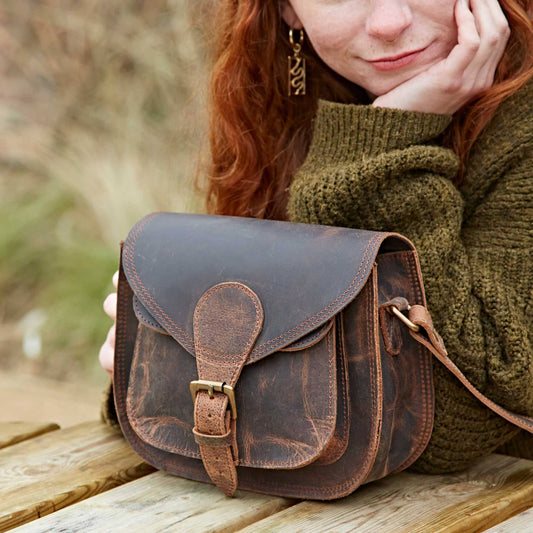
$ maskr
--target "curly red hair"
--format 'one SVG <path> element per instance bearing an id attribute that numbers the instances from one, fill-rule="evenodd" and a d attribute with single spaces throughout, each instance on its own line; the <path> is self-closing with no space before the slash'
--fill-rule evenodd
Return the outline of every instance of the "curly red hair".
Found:
<path id="1" fill-rule="evenodd" d="M 303 48 L 308 64 L 307 96 L 287 97 L 287 57 L 290 52 L 287 27 L 280 16 L 279 0 L 220 0 L 217 21 L 218 33 L 214 51 L 210 103 L 210 135 L 211 159 L 207 174 L 207 209 L 208 213 L 286 220 L 286 204 L 291 180 L 306 156 L 312 135 L 312 123 L 319 97 L 346 103 L 369 103 L 365 92 L 334 73 L 318 57 L 308 44 Z M 500 0 L 500 4 L 507 17 L 511 30 L 511 35 L 502 59 L 497 69 L 493 86 L 455 114 L 444 143 L 459 156 L 464 170 L 472 146 L 501 103 L 525 84 L 533 74 L 533 28 L 530 16 L 533 0 Z M 463 172 L 458 175 L 456 185 L 460 184 Z"/>

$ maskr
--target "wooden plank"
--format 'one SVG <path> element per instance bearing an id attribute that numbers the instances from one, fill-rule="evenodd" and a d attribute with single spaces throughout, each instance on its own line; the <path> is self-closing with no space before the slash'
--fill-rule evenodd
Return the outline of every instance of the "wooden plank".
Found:
<path id="1" fill-rule="evenodd" d="M 295 502 L 290 500 L 240 491 L 232 498 L 226 497 L 214 486 L 186 480 L 161 472 L 155 473 L 79 503 L 68 508 L 16 529 L 17 533 L 57 532 L 82 533 L 109 531 L 149 531 L 155 533 L 164 531 L 233 532 L 284 509 Z"/>
<path id="2" fill-rule="evenodd" d="M 272 532 L 313 532 L 334 531 L 338 533 L 354 531 L 361 533 L 389 532 L 464 533 L 483 531 L 532 506 L 533 502 L 533 462 L 504 456 L 493 455 L 477 462 L 467 472 L 451 475 L 428 476 L 405 472 L 360 488 L 352 496 L 333 502 L 303 502 L 243 530 L 248 533 Z"/>
<path id="3" fill-rule="evenodd" d="M 0 449 L 4 448 L 55 430 L 59 429 L 59 425 L 54 423 L 43 423 L 21 422 L 4 422 L 0 424 Z"/>
<path id="4" fill-rule="evenodd" d="M 112 429 L 99 422 L 89 422 L 66 429 L 52 432 L 1 450 L 0 457 L 0 531 L 7 530 L 144 475 L 155 470 L 143 461 L 134 453 L 118 431 Z"/>
<path id="5" fill-rule="evenodd" d="M 533 508 L 528 510 L 487 530 L 485 533 L 530 533 L 533 529 Z"/>
<path id="6" fill-rule="evenodd" d="M 46 378 L 39 375 L 33 375 L 22 372 L 13 373 L 0 371 L 0 405 L 9 407 L 0 411 L 0 422 L 9 422 L 16 420 L 35 421 L 52 420 L 64 428 L 84 422 L 98 419 L 103 390 L 107 379 L 103 374 L 101 386 L 89 384 L 85 381 L 68 380 L 60 381 Z"/>

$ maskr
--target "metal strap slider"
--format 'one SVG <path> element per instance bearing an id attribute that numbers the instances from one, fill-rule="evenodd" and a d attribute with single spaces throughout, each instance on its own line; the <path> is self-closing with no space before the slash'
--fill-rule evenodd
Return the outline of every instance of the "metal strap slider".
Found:
<path id="1" fill-rule="evenodd" d="M 398 318 L 412 330 L 417 333 L 420 329 L 420 327 L 407 318 L 399 309 L 399 308 L 393 305 L 390 309 Z M 410 307 L 408 304 L 408 309 L 409 311 Z"/>
<path id="2" fill-rule="evenodd" d="M 214 392 L 220 392 L 226 395 L 228 398 L 233 419 L 237 419 L 237 413 L 234 390 L 231 386 L 226 385 L 225 382 L 217 382 L 204 380 L 190 381 L 190 390 L 193 403 L 195 402 L 198 392 L 204 390 L 208 392 L 210 398 L 214 397 Z"/>

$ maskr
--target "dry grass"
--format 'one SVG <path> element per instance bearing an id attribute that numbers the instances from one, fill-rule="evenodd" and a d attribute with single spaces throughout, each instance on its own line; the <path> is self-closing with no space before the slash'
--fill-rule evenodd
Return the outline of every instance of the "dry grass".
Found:
<path id="1" fill-rule="evenodd" d="M 6 361 L 21 357 L 19 320 L 30 311 L 41 307 L 47 319 L 43 335 L 43 370 L 58 376 L 65 372 L 64 361 L 95 359 L 95 352 L 108 325 L 101 312 L 101 299 L 110 286 L 108 280 L 116 265 L 117 245 L 137 219 L 151 210 L 198 211 L 202 201 L 193 194 L 192 183 L 205 142 L 205 114 L 206 53 L 199 24 L 203 24 L 213 0 L 122 0 L 118 2 L 98 0 L 3 0 L 0 6 L 0 172 L 0 287 L 0 352 Z"/>

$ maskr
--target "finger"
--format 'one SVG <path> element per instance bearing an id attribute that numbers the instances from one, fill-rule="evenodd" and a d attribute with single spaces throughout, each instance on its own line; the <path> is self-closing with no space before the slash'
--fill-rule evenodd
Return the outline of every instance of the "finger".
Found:
<path id="1" fill-rule="evenodd" d="M 114 324 L 109 330 L 107 335 L 106 342 L 107 342 L 114 346 L 115 342 L 116 334 L 116 327 Z"/>
<path id="2" fill-rule="evenodd" d="M 480 38 L 475 21 L 474 17 L 468 6 L 467 0 L 457 0 L 455 8 L 455 13 L 458 32 L 457 38 L 458 43 L 452 50 L 445 61 L 445 66 L 451 76 L 461 77 L 468 66 L 472 62 L 478 51 L 480 43 Z"/>
<path id="3" fill-rule="evenodd" d="M 495 22 L 497 26 L 501 31 L 510 30 L 509 23 L 505 14 L 498 0 L 488 0 L 486 4 L 487 7 L 490 11 Z"/>
<path id="4" fill-rule="evenodd" d="M 472 12 L 476 22 L 481 40 L 480 50 L 487 51 L 492 55 L 497 55 L 504 51 L 510 32 L 508 22 L 497 0 L 471 0 L 472 6 Z"/>
<path id="5" fill-rule="evenodd" d="M 479 49 L 475 57 L 469 66 L 469 74 L 477 77 L 481 71 L 485 69 L 488 63 L 492 67 L 492 57 L 494 53 L 494 49 L 498 46 L 499 40 L 491 11 L 488 9 L 486 0 L 470 0 L 471 4 L 471 9 L 480 39 Z"/>
<path id="6" fill-rule="evenodd" d="M 101 346 L 99 353 L 99 361 L 101 365 L 106 372 L 112 376 L 113 372 L 114 358 L 114 349 L 111 345 L 106 342 Z"/>
<path id="7" fill-rule="evenodd" d="M 118 288 L 118 283 L 119 273 L 120 272 L 116 271 L 113 276 L 112 278 L 112 282 L 115 288 Z"/>
<path id="8" fill-rule="evenodd" d="M 104 310 L 107 315 L 114 320 L 116 320 L 117 295 L 117 293 L 111 293 L 105 298 L 103 305 Z"/>
<path id="9" fill-rule="evenodd" d="M 471 76 L 475 76 L 475 85 L 480 88 L 485 89 L 492 85 L 497 66 L 500 61 L 505 49 L 509 36 L 509 31 L 507 22 L 503 13 L 495 0 L 471 0 L 472 4 L 472 10 L 480 36 L 480 45 L 479 50 L 468 69 Z"/>

